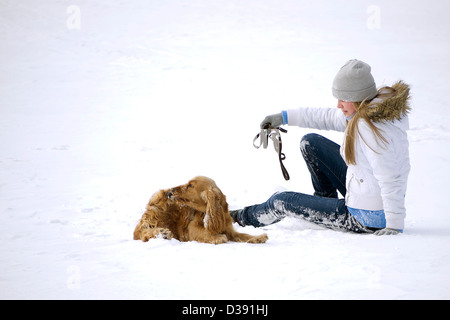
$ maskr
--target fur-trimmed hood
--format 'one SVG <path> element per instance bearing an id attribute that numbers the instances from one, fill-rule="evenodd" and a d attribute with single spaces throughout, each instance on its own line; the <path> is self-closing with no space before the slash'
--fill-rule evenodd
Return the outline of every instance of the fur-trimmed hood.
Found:
<path id="1" fill-rule="evenodd" d="M 400 120 L 406 115 L 408 114 L 411 109 L 409 105 L 409 101 L 410 97 L 409 92 L 409 85 L 408 85 L 402 81 L 397 81 L 391 88 L 395 90 L 391 93 L 390 88 L 386 87 L 379 90 L 379 95 L 374 98 L 368 105 L 367 113 L 370 119 L 375 122 L 380 122 Z M 382 97 L 384 93 L 386 93 L 386 97 Z"/>

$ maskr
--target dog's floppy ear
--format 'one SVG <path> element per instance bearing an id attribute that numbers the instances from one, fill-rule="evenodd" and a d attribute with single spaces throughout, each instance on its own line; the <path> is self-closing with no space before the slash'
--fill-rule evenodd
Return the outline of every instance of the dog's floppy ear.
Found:
<path id="1" fill-rule="evenodd" d="M 166 204 L 167 200 L 167 191 L 165 190 L 159 190 L 152 195 L 148 203 L 147 207 L 154 205 L 164 206 Z"/>
<path id="2" fill-rule="evenodd" d="M 211 188 L 201 193 L 201 197 L 206 203 L 206 210 L 205 214 L 204 223 L 206 229 L 213 234 L 216 234 L 221 232 L 225 229 L 226 225 L 226 215 L 230 213 L 228 213 L 228 205 L 225 197 L 219 189 L 215 187 L 211 187 Z"/>

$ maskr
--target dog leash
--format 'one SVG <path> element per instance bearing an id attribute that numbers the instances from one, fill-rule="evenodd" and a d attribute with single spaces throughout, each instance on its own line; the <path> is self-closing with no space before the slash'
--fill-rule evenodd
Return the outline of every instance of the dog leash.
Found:
<path id="1" fill-rule="evenodd" d="M 283 176 L 286 181 L 290 179 L 289 174 L 283 163 L 286 158 L 285 154 L 282 151 L 282 143 L 280 131 L 284 133 L 288 133 L 284 128 L 278 127 L 275 128 L 268 125 L 261 129 L 261 132 L 257 134 L 253 140 L 253 146 L 258 150 L 262 145 L 264 149 L 267 149 L 269 137 L 273 142 L 275 150 L 278 154 L 279 161 Z M 259 145 L 256 143 L 259 138 Z"/>

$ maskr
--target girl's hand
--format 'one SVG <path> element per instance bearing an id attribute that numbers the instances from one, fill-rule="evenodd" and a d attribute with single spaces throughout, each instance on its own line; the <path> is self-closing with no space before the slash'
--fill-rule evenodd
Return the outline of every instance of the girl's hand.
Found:
<path id="1" fill-rule="evenodd" d="M 261 123 L 260 125 L 261 129 L 268 129 L 266 128 L 271 127 L 275 128 L 280 126 L 283 125 L 283 117 L 282 113 L 277 113 L 279 114 L 275 114 L 267 116 Z"/>

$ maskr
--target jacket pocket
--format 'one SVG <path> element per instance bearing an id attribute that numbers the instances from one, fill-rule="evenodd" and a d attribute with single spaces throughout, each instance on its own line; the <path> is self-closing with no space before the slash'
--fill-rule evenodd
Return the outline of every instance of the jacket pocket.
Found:
<path id="1" fill-rule="evenodd" d="M 359 194 L 366 194 L 368 195 L 374 192 L 373 188 L 372 187 L 372 181 L 363 174 L 361 173 L 352 173 L 352 177 L 350 178 L 347 192 L 353 192 Z"/>

